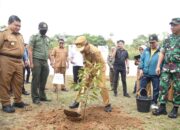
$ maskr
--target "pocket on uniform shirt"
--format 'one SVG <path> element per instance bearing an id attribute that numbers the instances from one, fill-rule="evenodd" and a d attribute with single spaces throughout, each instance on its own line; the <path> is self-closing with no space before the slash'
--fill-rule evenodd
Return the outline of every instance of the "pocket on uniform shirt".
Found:
<path id="1" fill-rule="evenodd" d="M 17 42 L 18 41 L 14 38 L 10 38 L 10 37 L 6 39 L 5 42 L 4 46 L 7 48 L 14 48 L 16 46 Z"/>

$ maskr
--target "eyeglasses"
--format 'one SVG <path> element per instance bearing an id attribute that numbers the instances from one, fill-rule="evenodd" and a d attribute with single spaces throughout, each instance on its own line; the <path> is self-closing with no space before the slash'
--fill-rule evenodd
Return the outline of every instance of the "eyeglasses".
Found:
<path id="1" fill-rule="evenodd" d="M 157 42 L 148 42 L 151 44 L 152 44 Z"/>

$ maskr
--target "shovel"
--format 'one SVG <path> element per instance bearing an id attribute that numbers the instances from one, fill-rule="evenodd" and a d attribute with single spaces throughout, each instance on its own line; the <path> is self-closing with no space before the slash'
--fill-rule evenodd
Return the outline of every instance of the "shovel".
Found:
<path id="1" fill-rule="evenodd" d="M 64 114 L 69 117 L 80 117 L 81 115 L 81 101 L 79 105 L 79 106 L 77 110 L 78 111 L 76 111 L 69 109 L 64 109 Z"/>

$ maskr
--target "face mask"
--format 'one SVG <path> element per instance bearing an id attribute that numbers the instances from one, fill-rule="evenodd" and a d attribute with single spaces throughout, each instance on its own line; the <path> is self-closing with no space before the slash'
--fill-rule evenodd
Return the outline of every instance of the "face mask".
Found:
<path id="1" fill-rule="evenodd" d="M 41 30 L 39 31 L 41 35 L 45 35 L 47 31 L 48 30 Z"/>

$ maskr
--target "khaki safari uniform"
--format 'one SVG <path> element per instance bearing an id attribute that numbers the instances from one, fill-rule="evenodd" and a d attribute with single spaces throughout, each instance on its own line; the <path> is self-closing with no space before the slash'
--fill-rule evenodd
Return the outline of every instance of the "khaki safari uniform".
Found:
<path id="1" fill-rule="evenodd" d="M 33 101 L 41 99 L 46 99 L 45 88 L 45 87 L 49 73 L 49 69 L 48 62 L 47 60 L 49 56 L 50 42 L 49 37 L 45 36 L 40 36 L 42 35 L 39 34 L 31 36 L 30 40 L 29 45 L 32 49 L 32 53 L 33 59 L 32 57 L 33 62 L 32 75 L 31 92 L 32 99 Z"/>
<path id="2" fill-rule="evenodd" d="M 107 89 L 105 84 L 106 82 L 106 74 L 105 76 L 106 65 L 104 60 L 102 56 L 100 51 L 94 46 L 92 44 L 88 44 L 86 48 L 86 52 L 82 54 L 84 55 L 83 56 L 85 63 L 85 67 L 89 67 L 87 63 L 86 65 L 86 61 L 87 61 L 93 64 L 94 63 L 98 63 L 102 64 L 102 70 L 101 68 L 102 74 L 102 76 L 100 81 L 98 87 L 101 88 L 101 93 L 103 100 L 104 104 L 107 105 L 109 104 L 109 98 L 108 89 Z M 89 78 L 87 80 L 89 81 L 86 86 L 89 87 L 92 81 L 92 78 L 94 74 L 90 74 Z M 76 98 L 76 102 L 77 101 L 80 93 L 82 92 L 80 90 Z"/>
<path id="3" fill-rule="evenodd" d="M 16 103 L 20 103 L 21 101 L 21 97 L 23 81 L 23 64 L 22 59 L 24 52 L 24 41 L 22 35 L 19 33 L 14 33 L 9 29 L 8 28 L 5 30 L 0 32 L 0 99 L 3 106 L 9 105 L 11 104 L 10 99 L 10 92 L 11 88 L 14 94 L 14 102 Z M 12 88 L 10 87 L 11 85 L 12 87 Z"/>
<path id="4" fill-rule="evenodd" d="M 53 56 L 55 61 L 54 64 L 54 71 L 55 73 L 59 73 L 63 74 L 64 80 L 64 85 L 61 85 L 61 90 L 65 90 L 66 89 L 65 86 L 65 76 L 67 64 L 66 64 L 68 60 L 68 52 L 66 48 L 55 47 L 52 52 L 51 56 Z M 57 84 L 54 84 L 54 88 L 57 89 Z"/>

